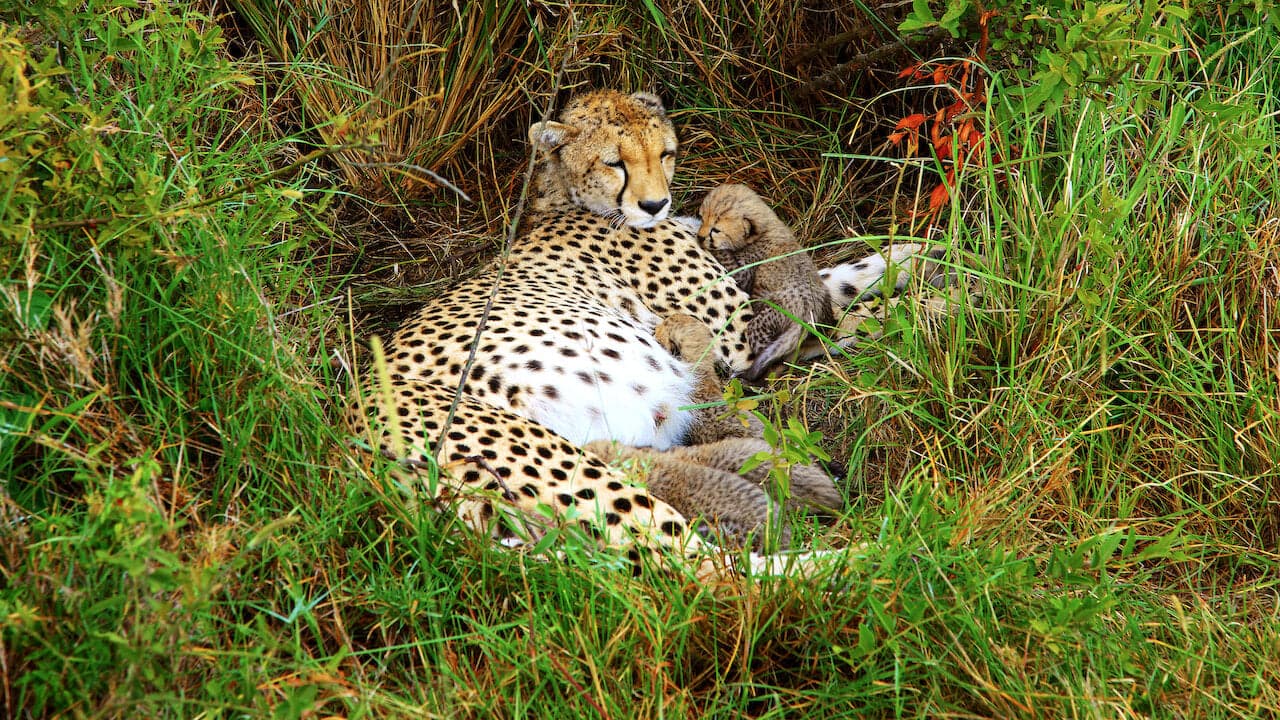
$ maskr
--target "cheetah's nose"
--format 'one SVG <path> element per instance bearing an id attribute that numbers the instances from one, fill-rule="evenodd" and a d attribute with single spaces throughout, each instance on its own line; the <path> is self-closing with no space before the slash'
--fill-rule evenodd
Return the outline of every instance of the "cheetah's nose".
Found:
<path id="1" fill-rule="evenodd" d="M 640 208 L 651 215 L 656 216 L 666 207 L 669 202 L 669 198 L 664 198 L 660 200 L 645 200 L 637 203 Z"/>

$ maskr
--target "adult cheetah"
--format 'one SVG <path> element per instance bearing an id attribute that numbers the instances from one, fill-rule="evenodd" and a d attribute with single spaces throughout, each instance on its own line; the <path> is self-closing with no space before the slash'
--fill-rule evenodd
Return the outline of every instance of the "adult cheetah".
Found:
<path id="1" fill-rule="evenodd" d="M 494 533 L 507 533 L 510 524 L 494 521 L 513 512 L 525 517 L 573 521 L 606 544 L 700 552 L 704 545 L 684 517 L 663 500 L 580 447 L 594 439 L 662 450 L 681 444 L 693 416 L 686 411 L 697 380 L 692 368 L 655 342 L 654 330 L 661 318 L 679 313 L 693 316 L 718 332 L 715 350 L 721 363 L 735 370 L 747 369 L 753 360 L 744 335 L 751 314 L 743 310 L 749 298 L 698 243 L 689 221 L 671 219 L 670 183 L 675 169 L 676 135 L 660 100 L 651 94 L 596 91 L 573 98 L 556 121 L 535 122 L 528 133 L 536 154 L 529 215 L 507 260 L 437 296 L 403 324 L 386 345 L 385 364 L 369 369 L 346 416 L 357 435 L 423 481 L 429 495 L 459 498 L 458 510 L 472 526 Z M 875 257 L 856 273 L 874 276 Z M 850 281 L 850 272 L 834 272 L 837 283 Z"/>

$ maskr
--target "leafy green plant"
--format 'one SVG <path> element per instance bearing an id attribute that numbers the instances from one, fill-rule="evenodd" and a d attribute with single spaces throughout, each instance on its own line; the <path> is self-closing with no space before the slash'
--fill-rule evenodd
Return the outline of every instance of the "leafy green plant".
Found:
<path id="1" fill-rule="evenodd" d="M 1006 56 L 1013 81 L 1006 83 L 1006 91 L 1019 98 L 1019 113 L 1054 112 L 1066 101 L 1081 97 L 1100 97 L 1114 84 L 1126 77 L 1134 65 L 1157 66 L 1184 48 L 1185 37 L 1179 29 L 1191 18 L 1191 12 L 1182 3 L 1107 3 L 1054 0 L 1031 9 L 1020 3 L 981 3 L 970 0 L 949 0 L 942 16 L 936 18 L 928 0 L 915 0 L 911 12 L 898 28 L 905 33 L 936 26 L 946 29 L 953 37 L 959 37 L 966 28 L 961 23 L 966 16 L 981 22 L 984 39 L 988 20 L 996 30 L 991 36 L 991 49 Z"/>
<path id="2" fill-rule="evenodd" d="M 751 413 L 763 426 L 763 438 L 771 447 L 771 451 L 758 453 L 745 462 L 740 471 L 747 472 L 767 462 L 771 463 L 770 478 L 786 497 L 789 493 L 790 468 L 798 464 L 807 464 L 817 461 L 830 461 L 831 457 L 822 446 L 822 433 L 808 430 L 803 424 L 793 418 L 788 418 L 784 424 L 773 420 L 760 410 L 760 401 L 769 397 L 764 395 L 746 396 L 740 380 L 733 378 L 725 385 L 724 398 L 728 413 Z M 773 402 L 784 403 L 790 401 L 790 392 L 784 389 L 771 394 Z"/>

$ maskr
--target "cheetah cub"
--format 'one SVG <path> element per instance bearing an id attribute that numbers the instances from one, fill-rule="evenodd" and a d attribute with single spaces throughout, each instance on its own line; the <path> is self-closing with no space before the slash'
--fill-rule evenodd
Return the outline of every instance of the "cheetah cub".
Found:
<path id="1" fill-rule="evenodd" d="M 704 405 L 723 402 L 723 384 L 717 372 L 714 348 L 715 338 L 709 327 L 699 319 L 686 314 L 674 314 L 663 319 L 654 331 L 656 341 L 674 356 L 693 366 L 696 382 L 692 396 L 693 404 Z M 682 444 L 687 445 L 699 445 L 727 438 L 742 437 L 762 438 L 763 427 L 759 419 L 747 413 L 727 412 L 727 408 L 720 404 L 690 410 L 694 418 Z"/>
<path id="2" fill-rule="evenodd" d="M 834 321 L 830 294 L 809 254 L 800 246 L 794 235 L 759 195 L 744 185 L 726 184 L 710 190 L 700 207 L 701 225 L 698 233 L 699 243 L 733 274 L 739 285 L 754 298 L 772 303 L 758 311 L 747 326 L 746 337 L 756 359 L 743 375 L 750 380 L 759 380 L 771 365 L 798 349 L 806 331 L 793 317 L 811 326 L 832 325 Z"/>
<path id="3" fill-rule="evenodd" d="M 775 537 L 781 550 L 790 547 L 790 530 L 782 520 L 779 507 L 760 487 L 728 470 L 687 460 L 667 452 L 632 447 L 606 440 L 595 440 L 584 445 L 584 449 L 609 463 L 618 465 L 645 485 L 649 492 L 663 500 L 689 519 L 700 518 L 700 530 L 713 532 L 725 544 L 737 547 L 749 546 L 758 551 L 769 549 L 770 539 Z"/>
<path id="4" fill-rule="evenodd" d="M 654 331 L 657 342 L 678 358 L 693 365 L 697 380 L 692 399 L 695 404 L 708 406 L 692 410 L 694 418 L 683 445 L 659 454 L 682 461 L 738 474 L 747 460 L 762 454 L 771 454 L 771 447 L 763 439 L 763 426 L 759 418 L 750 413 L 726 413 L 723 405 L 710 405 L 723 400 L 723 385 L 716 371 L 713 351 L 715 338 L 709 327 L 696 318 L 683 314 L 675 314 L 665 318 Z M 796 465 L 790 467 L 787 506 L 792 509 L 804 504 L 818 509 L 839 510 L 843 505 L 843 498 L 829 475 L 816 465 Z M 772 463 L 767 460 L 743 475 L 754 486 L 763 487 L 769 482 Z"/>
<path id="5" fill-rule="evenodd" d="M 745 472 L 739 472 L 748 460 L 762 455 L 771 456 L 774 450 L 764 439 L 739 437 L 693 446 L 677 446 L 661 453 L 681 461 L 728 471 L 761 489 L 772 488 L 772 460 L 767 460 Z M 813 464 L 795 464 L 790 466 L 784 504 L 790 511 L 805 508 L 821 511 L 838 512 L 844 507 L 844 499 L 831 477 L 820 466 Z M 778 488 L 774 494 L 782 494 Z"/>

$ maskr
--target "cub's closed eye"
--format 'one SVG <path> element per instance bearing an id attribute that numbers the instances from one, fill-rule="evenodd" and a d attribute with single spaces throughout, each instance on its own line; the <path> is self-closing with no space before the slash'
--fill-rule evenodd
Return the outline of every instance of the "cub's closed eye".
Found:
<path id="1" fill-rule="evenodd" d="M 616 168 L 624 168 L 624 163 L 620 158 L 619 160 L 607 161 L 602 161 L 603 164 L 609 167 Z"/>
<path id="2" fill-rule="evenodd" d="M 675 151 L 669 150 L 665 150 L 667 151 L 662 152 L 660 157 L 664 160 L 672 158 L 675 156 Z"/>

